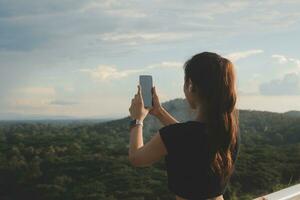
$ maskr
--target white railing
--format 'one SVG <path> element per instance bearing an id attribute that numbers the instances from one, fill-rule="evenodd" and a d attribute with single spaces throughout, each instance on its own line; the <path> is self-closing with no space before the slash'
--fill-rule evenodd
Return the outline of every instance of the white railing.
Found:
<path id="1" fill-rule="evenodd" d="M 253 200 L 300 200 L 300 184 L 299 184 L 292 186 L 278 191 L 261 197 L 256 198 Z"/>

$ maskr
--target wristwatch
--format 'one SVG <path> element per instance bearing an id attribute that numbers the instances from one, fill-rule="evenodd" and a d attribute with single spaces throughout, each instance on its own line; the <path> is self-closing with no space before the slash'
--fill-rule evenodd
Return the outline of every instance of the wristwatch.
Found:
<path id="1" fill-rule="evenodd" d="M 130 129 L 137 125 L 139 125 L 143 126 L 143 122 L 142 121 L 137 119 L 134 119 L 130 121 L 129 126 Z"/>

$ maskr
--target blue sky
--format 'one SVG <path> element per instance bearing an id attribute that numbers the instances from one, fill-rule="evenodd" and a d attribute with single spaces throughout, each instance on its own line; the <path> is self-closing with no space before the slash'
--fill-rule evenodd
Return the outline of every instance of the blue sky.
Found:
<path id="1" fill-rule="evenodd" d="M 299 43 L 300 27 L 300 1 L 293 0 L 281 1 L 277 0 L 267 1 L 178 1 L 164 0 L 144 1 L 88 0 L 82 1 L 72 0 L 50 0 L 34 1 L 0 0 L 0 117 L 4 118 L 13 114 L 30 115 L 34 114 L 54 116 L 61 115 L 80 117 L 120 117 L 127 116 L 131 99 L 137 88 L 139 74 L 151 74 L 162 102 L 179 97 L 184 98 L 183 87 L 183 63 L 194 54 L 204 51 L 216 52 L 233 61 L 237 74 L 238 101 L 236 106 L 241 109 L 262 110 L 277 112 L 284 112 L 290 110 L 300 110 L 300 47 Z"/>

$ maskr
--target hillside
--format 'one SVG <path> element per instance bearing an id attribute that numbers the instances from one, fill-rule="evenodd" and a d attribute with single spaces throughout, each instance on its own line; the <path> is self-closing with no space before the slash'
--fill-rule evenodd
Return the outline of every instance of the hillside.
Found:
<path id="1" fill-rule="evenodd" d="M 166 174 L 164 161 L 162 160 L 147 168 L 133 168 L 128 161 L 128 153 L 129 135 L 128 128 L 129 116 L 124 118 L 107 122 L 95 123 L 34 123 L 14 122 L 0 123 L 0 199 L 6 200 L 13 199 L 41 199 L 48 200 L 65 199 L 103 199 L 113 200 L 117 199 L 132 200 L 168 200 L 174 199 L 174 195 L 168 191 Z M 300 183 L 300 117 L 293 115 L 261 111 L 239 110 L 240 120 L 241 140 L 242 144 L 235 171 L 225 195 L 225 199 L 248 199 L 278 190 L 289 185 Z M 164 102 L 163 106 L 180 121 L 193 120 L 194 114 L 189 109 L 185 100 L 181 99 Z M 149 116 L 145 119 L 144 136 L 144 144 L 162 126 L 155 118 Z"/>
<path id="2" fill-rule="evenodd" d="M 300 117 L 300 111 L 299 111 L 291 110 L 293 111 L 288 111 L 283 114 L 290 116 L 299 117 Z"/>

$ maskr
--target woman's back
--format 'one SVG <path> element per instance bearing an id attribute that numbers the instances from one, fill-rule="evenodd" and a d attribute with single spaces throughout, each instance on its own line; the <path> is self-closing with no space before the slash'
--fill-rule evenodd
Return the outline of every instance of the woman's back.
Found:
<path id="1" fill-rule="evenodd" d="M 166 111 L 161 107 L 155 89 L 153 95 L 153 108 L 149 111 L 160 120 L 165 127 L 161 128 L 157 134 L 150 141 L 136 156 L 131 156 L 133 164 L 143 166 L 156 161 L 165 156 L 166 165 L 168 177 L 168 188 L 179 197 L 191 200 L 207 199 L 222 196 L 226 189 L 227 184 L 233 172 L 238 152 L 239 138 L 239 124 L 238 111 L 236 108 L 237 97 L 236 82 L 236 75 L 233 63 L 229 60 L 215 53 L 209 52 L 202 52 L 193 56 L 184 63 L 184 81 L 183 90 L 189 107 L 197 112 L 196 120 L 180 123 Z M 133 116 L 143 120 L 147 113 L 141 100 L 137 101 L 133 100 L 141 98 L 140 92 L 132 101 L 132 107 L 128 110 L 133 110 Z M 140 138 L 140 134 L 132 134 L 136 136 L 132 139 L 133 143 L 131 152 L 143 145 Z"/>
<path id="2" fill-rule="evenodd" d="M 169 154 L 165 158 L 166 166 L 168 177 L 168 184 L 169 190 L 173 192 L 179 197 L 191 200 L 196 199 L 206 199 L 220 196 L 224 193 L 227 185 L 226 181 L 223 185 L 221 178 L 212 171 L 209 165 L 208 151 L 210 146 L 207 141 L 207 136 L 205 131 L 206 127 L 205 123 L 197 121 L 189 121 L 182 123 L 177 123 L 166 126 L 160 129 L 159 132 Z M 233 159 L 235 163 L 238 151 L 238 145 L 233 155 Z"/>

